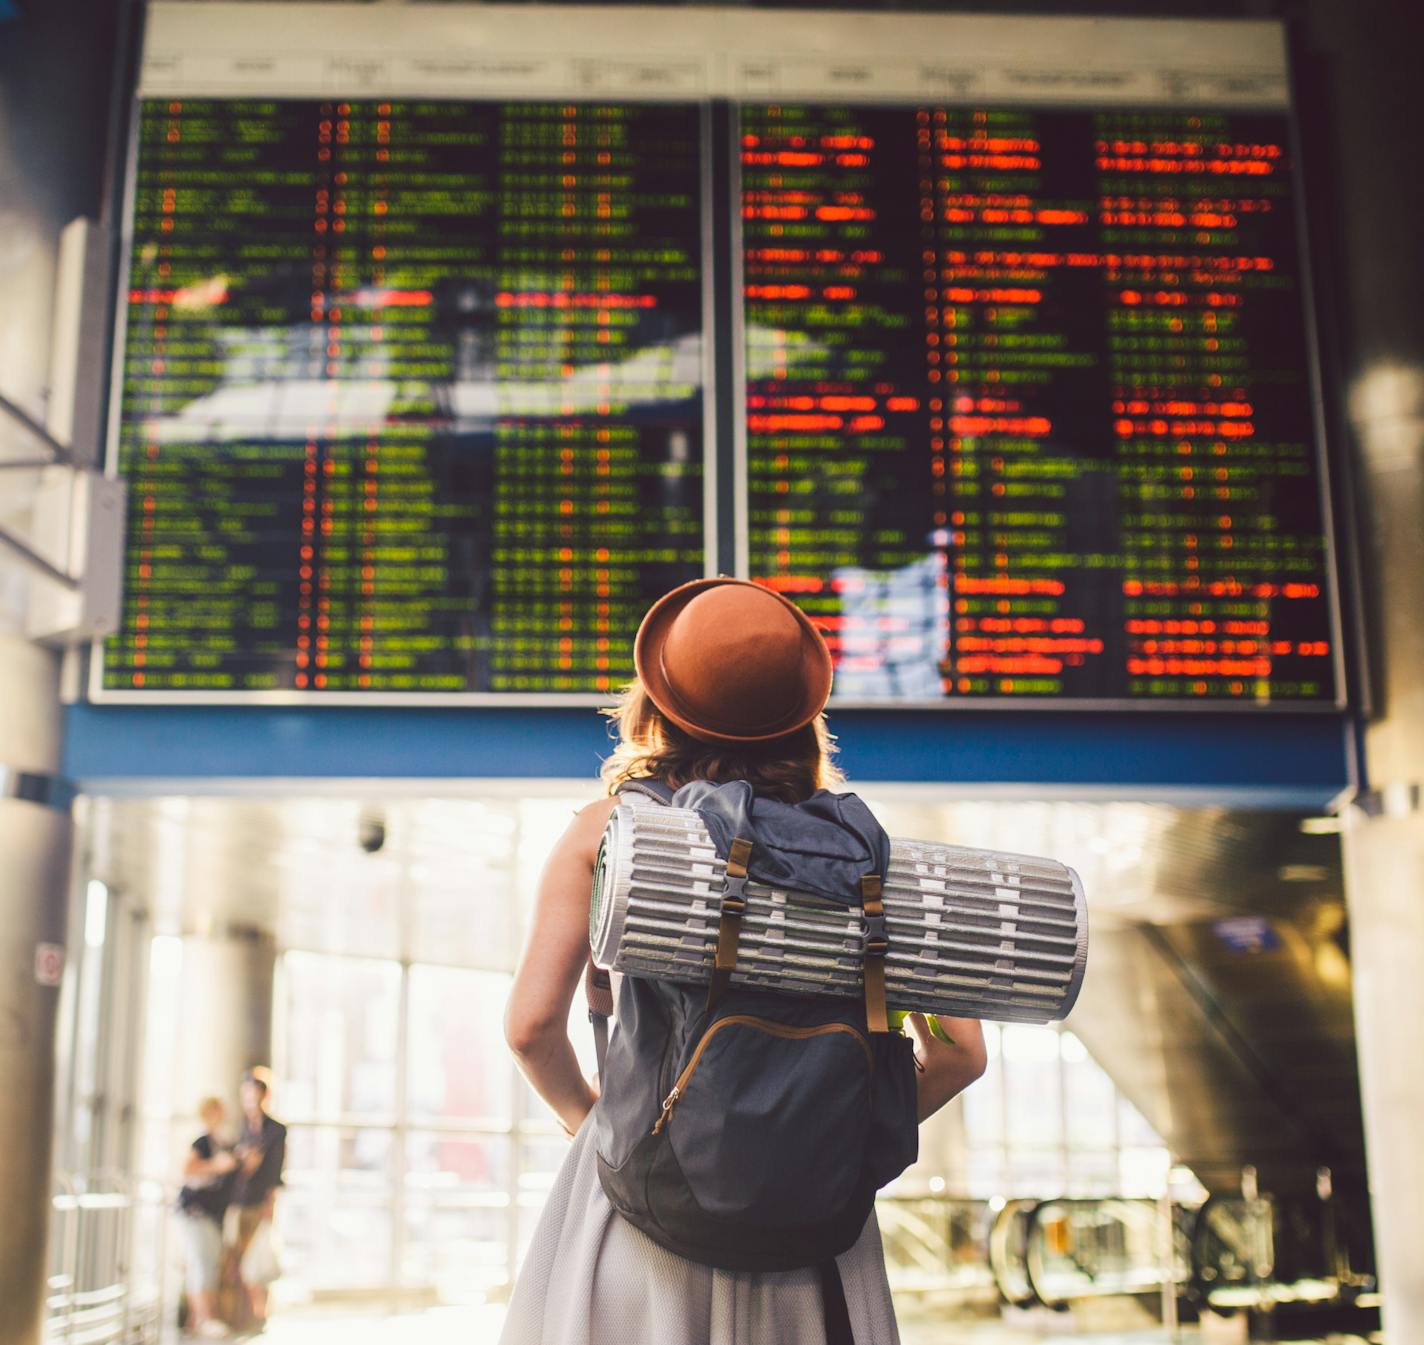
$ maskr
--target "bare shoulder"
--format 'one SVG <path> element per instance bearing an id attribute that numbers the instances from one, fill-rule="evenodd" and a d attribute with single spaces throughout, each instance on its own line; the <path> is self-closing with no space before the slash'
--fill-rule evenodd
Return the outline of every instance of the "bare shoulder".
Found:
<path id="1" fill-rule="evenodd" d="M 555 852 L 585 857 L 591 866 L 596 855 L 598 847 L 609 818 L 619 799 L 612 797 L 604 797 L 592 801 L 576 810 L 567 828 L 556 844 Z"/>
<path id="2" fill-rule="evenodd" d="M 615 797 L 604 797 L 593 800 L 575 812 L 573 825 L 582 828 L 593 827 L 602 832 L 613 810 L 621 801 Z"/>
<path id="3" fill-rule="evenodd" d="M 608 816 L 619 803 L 627 801 L 614 796 L 604 796 L 593 800 L 576 811 L 576 816 L 580 817 L 596 815 L 600 821 L 606 822 Z"/>

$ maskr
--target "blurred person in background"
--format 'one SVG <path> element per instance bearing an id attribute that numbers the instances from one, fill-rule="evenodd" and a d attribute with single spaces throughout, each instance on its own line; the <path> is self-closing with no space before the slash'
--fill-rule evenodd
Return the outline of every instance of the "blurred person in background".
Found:
<path id="1" fill-rule="evenodd" d="M 220 1098 L 208 1097 L 201 1102 L 198 1111 L 204 1130 L 192 1144 L 183 1168 L 184 1181 L 178 1200 L 180 1226 L 185 1249 L 186 1331 L 193 1336 L 219 1338 L 228 1335 L 228 1328 L 216 1318 L 216 1302 L 223 1247 L 223 1222 L 237 1166 L 226 1132 L 226 1110 Z"/>
<path id="2" fill-rule="evenodd" d="M 232 1325 L 262 1330 L 266 1320 L 270 1285 L 280 1274 L 272 1228 L 276 1190 L 281 1185 L 285 1153 L 286 1127 L 267 1112 L 270 1088 L 268 1071 L 258 1067 L 245 1074 L 241 1083 L 243 1125 L 233 1151 L 237 1162 L 228 1221 L 228 1246 L 223 1278 L 225 1318 Z"/>

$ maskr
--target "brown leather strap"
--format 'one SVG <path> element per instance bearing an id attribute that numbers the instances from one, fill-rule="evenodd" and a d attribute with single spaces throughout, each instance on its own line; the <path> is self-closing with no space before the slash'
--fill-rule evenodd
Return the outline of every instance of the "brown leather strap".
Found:
<path id="1" fill-rule="evenodd" d="M 861 878 L 861 891 L 863 914 L 863 936 L 862 943 L 864 991 L 868 1030 L 873 1033 L 885 1033 L 889 1031 L 885 994 L 885 957 L 888 950 L 888 943 L 879 875 L 869 874 Z"/>
<path id="2" fill-rule="evenodd" d="M 711 1011 L 727 986 L 736 963 L 742 916 L 746 907 L 744 890 L 747 879 L 747 866 L 752 850 L 752 841 L 738 836 L 731 842 L 726 865 L 727 882 L 721 901 L 718 939 L 706 1008 Z"/>

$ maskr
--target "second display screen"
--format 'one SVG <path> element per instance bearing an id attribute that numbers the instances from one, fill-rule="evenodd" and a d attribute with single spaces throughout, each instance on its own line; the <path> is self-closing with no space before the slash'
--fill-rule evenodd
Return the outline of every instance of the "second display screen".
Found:
<path id="1" fill-rule="evenodd" d="M 774 104 L 740 108 L 749 570 L 753 577 L 792 597 L 824 628 L 837 654 L 841 698 L 1321 701 L 1335 696 L 1330 593 L 1286 117 L 1277 115 Z"/>

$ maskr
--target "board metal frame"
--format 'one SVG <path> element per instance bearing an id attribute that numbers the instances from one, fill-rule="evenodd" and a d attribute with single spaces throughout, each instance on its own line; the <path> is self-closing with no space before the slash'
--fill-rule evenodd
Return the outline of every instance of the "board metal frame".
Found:
<path id="1" fill-rule="evenodd" d="M 970 14 L 927 15 L 730 9 L 662 10 L 612 6 L 595 12 L 576 6 L 447 5 L 390 10 L 362 5 L 148 3 L 146 43 L 156 16 L 166 24 L 240 24 L 270 47 L 281 45 L 270 30 L 280 22 L 319 23 L 326 32 L 341 30 L 345 21 L 408 24 L 413 11 L 431 22 L 526 26 L 534 14 L 558 25 L 561 42 L 577 50 L 569 25 L 607 37 L 624 29 L 651 37 L 653 51 L 641 61 L 649 70 L 670 31 L 683 38 L 683 50 L 707 52 L 701 92 L 646 97 L 629 88 L 531 92 L 530 99 L 697 103 L 701 122 L 703 445 L 704 574 L 748 575 L 744 327 L 739 210 L 724 222 L 713 217 L 717 170 L 730 177 L 732 202 L 738 198 L 737 103 L 769 101 L 764 91 L 747 86 L 769 50 L 803 55 L 802 69 L 845 74 L 865 48 L 875 77 L 827 92 L 806 84 L 785 95 L 785 102 L 840 101 L 902 106 L 930 100 L 945 106 L 1119 107 L 1180 106 L 1192 96 L 1183 92 L 1176 102 L 1104 97 L 1091 69 L 1084 70 L 1086 94 L 1054 99 L 1024 73 L 1022 96 L 975 97 L 966 87 L 969 67 L 917 66 L 917 76 L 937 86 L 896 95 L 884 85 L 885 63 L 874 50 L 884 34 L 919 59 L 926 24 L 959 31 L 994 54 L 1013 53 L 1028 70 L 1037 54 L 1065 67 L 1064 41 L 1120 51 L 1143 45 L 1155 53 L 1197 43 L 1196 64 L 1158 72 L 1163 89 L 1203 84 L 1223 91 L 1209 109 L 1283 112 L 1288 124 L 1314 446 L 1325 540 L 1336 696 L 1330 702 L 1193 699 L 940 697 L 935 699 L 833 698 L 827 709 L 974 712 L 1224 713 L 1229 715 L 1338 714 L 1352 704 L 1341 602 L 1341 551 L 1327 433 L 1312 257 L 1309 248 L 1293 53 L 1285 20 L 1244 18 L 1188 19 Z M 88 699 L 95 704 L 212 706 L 606 707 L 611 693 L 228 691 L 103 689 L 103 646 L 96 641 L 89 660 Z M 162 88 L 148 90 L 142 52 L 118 97 L 129 109 L 118 236 L 119 278 L 109 375 L 105 471 L 116 474 L 133 216 L 140 106 L 144 96 L 163 97 Z M 307 88 L 278 95 L 224 90 L 220 84 L 199 97 L 407 97 L 380 87 Z M 716 370 L 715 298 L 718 283 L 731 287 L 732 369 Z M 719 542 L 718 494 L 730 447 L 732 479 L 731 556 Z M 729 163 L 712 163 L 713 119 L 731 118 Z M 716 424 L 716 403 L 727 379 L 732 382 L 733 425 Z M 334 54 L 345 44 L 333 39 L 328 61 L 346 61 L 352 82 L 366 78 L 356 57 Z M 478 99 L 433 91 L 423 96 L 461 101 L 506 101 L 514 94 L 505 88 Z M 1279 44 L 1280 69 L 1251 66 L 1262 50 Z M 719 253 L 731 260 L 725 277 L 714 275 Z M 1222 52 L 1242 67 L 1222 69 Z"/>

